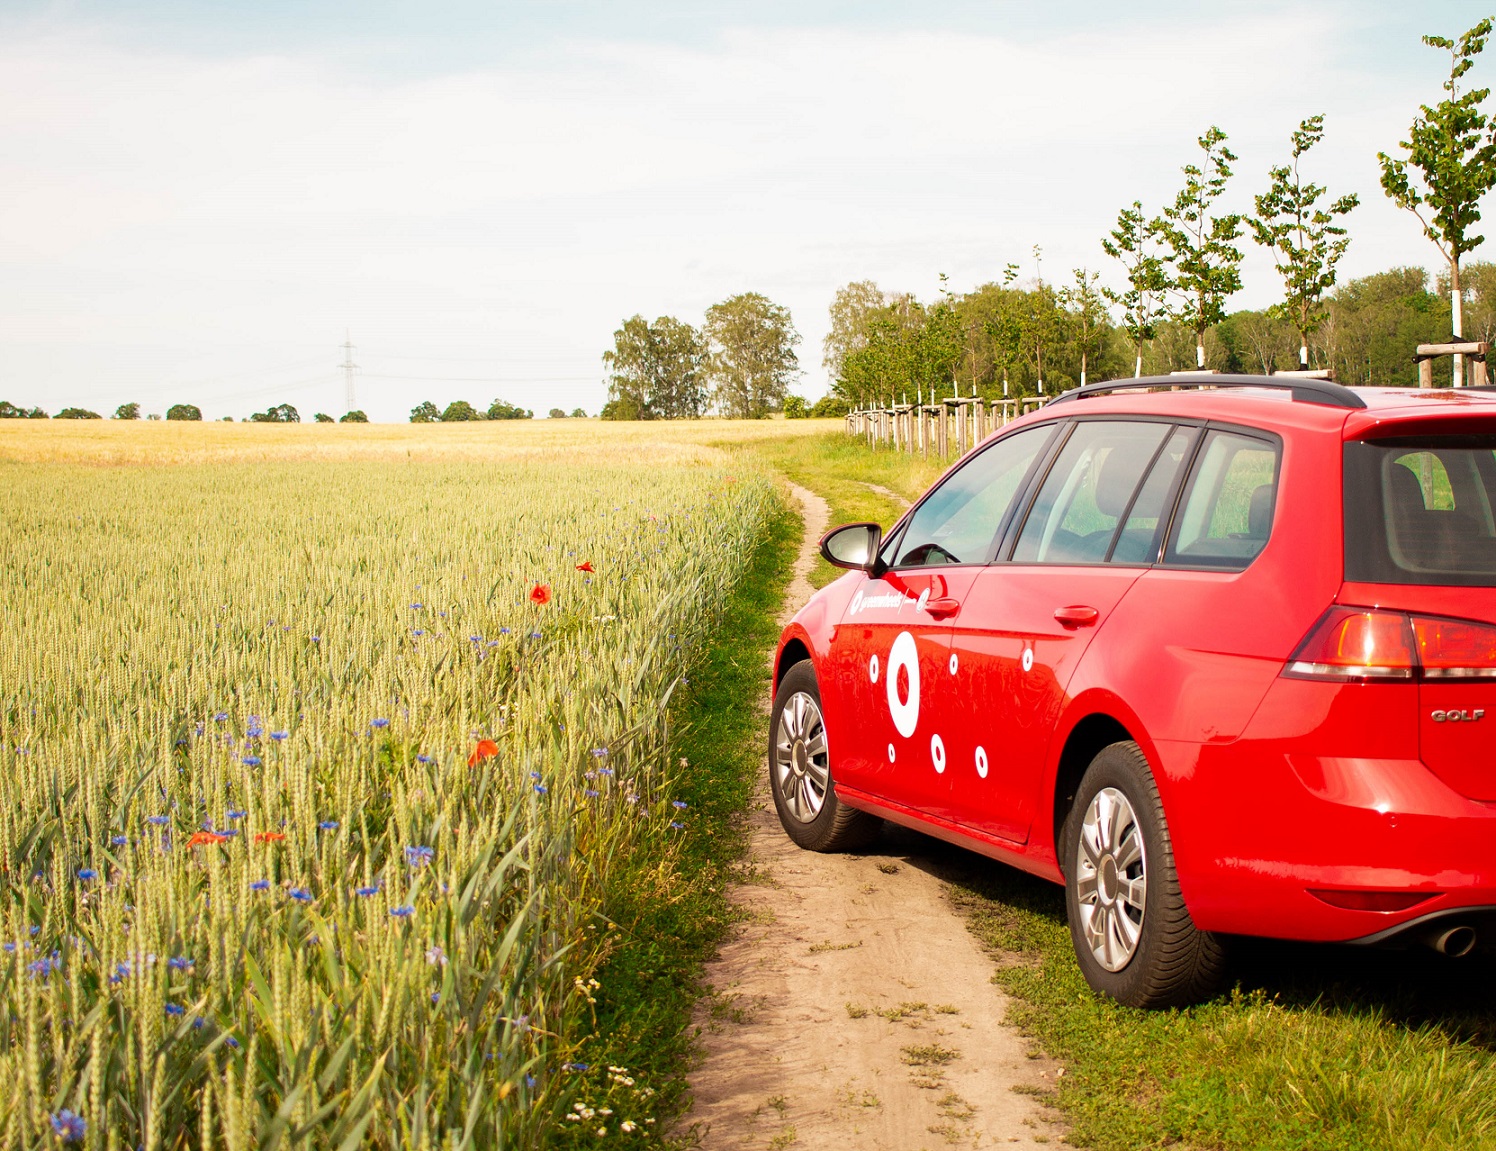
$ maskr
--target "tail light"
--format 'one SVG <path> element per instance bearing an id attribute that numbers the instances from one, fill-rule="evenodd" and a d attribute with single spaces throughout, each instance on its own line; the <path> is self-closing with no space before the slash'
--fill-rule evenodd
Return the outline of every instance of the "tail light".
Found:
<path id="1" fill-rule="evenodd" d="M 1496 626 L 1477 622 L 1424 616 L 1388 610 L 1336 606 L 1328 610 L 1313 627 L 1285 666 L 1284 676 L 1348 682 L 1425 679 L 1496 678 Z"/>

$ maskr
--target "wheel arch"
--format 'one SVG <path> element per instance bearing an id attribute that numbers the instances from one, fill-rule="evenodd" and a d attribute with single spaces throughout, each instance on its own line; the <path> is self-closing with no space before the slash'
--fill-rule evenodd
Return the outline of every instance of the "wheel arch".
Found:
<path id="1" fill-rule="evenodd" d="M 1088 712 L 1070 727 L 1059 755 L 1055 771 L 1050 830 L 1057 860 L 1062 875 L 1066 869 L 1062 841 L 1063 828 L 1087 768 L 1102 749 L 1116 742 L 1137 741 L 1151 761 L 1146 743 L 1140 736 L 1140 729 L 1134 720 L 1129 724 L 1108 709 Z"/>
<path id="2" fill-rule="evenodd" d="M 776 661 L 773 679 L 773 691 L 777 692 L 779 686 L 788 670 L 799 662 L 813 658 L 808 643 L 800 636 L 793 635 L 786 638 L 780 648 Z"/>

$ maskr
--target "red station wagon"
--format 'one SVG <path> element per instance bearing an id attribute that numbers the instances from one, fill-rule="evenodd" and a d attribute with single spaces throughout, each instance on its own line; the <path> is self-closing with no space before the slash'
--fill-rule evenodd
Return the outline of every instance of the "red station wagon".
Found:
<path id="1" fill-rule="evenodd" d="M 1076 956 L 1091 986 L 1129 1005 L 1152 1008 L 1200 1000 L 1221 982 L 1225 936 L 1430 945 L 1453 956 L 1496 941 L 1496 394 L 1347 388 L 1319 380 L 1197 375 L 1090 384 L 1007 426 L 959 462 L 885 535 L 876 524 L 841 526 L 822 539 L 822 555 L 850 572 L 815 595 L 784 630 L 776 659 L 769 750 L 772 791 L 784 829 L 800 847 L 824 851 L 861 846 L 886 818 L 1063 884 Z"/>

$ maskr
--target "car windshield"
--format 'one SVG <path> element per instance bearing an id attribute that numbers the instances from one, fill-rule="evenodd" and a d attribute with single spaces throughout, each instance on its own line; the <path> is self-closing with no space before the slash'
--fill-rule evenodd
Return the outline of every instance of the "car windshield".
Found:
<path id="1" fill-rule="evenodd" d="M 1496 435 L 1407 438 L 1346 443 L 1344 459 L 1345 568 L 1347 580 L 1400 584 L 1496 586 Z"/>

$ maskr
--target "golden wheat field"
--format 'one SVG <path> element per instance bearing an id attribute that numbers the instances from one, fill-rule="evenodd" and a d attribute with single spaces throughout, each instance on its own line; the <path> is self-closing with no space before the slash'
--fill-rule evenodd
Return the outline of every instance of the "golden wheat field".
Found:
<path id="1" fill-rule="evenodd" d="M 589 1025 L 593 975 L 611 943 L 603 896 L 618 860 L 648 858 L 663 898 L 692 812 L 679 806 L 666 706 L 770 518 L 784 514 L 773 484 L 718 445 L 825 430 L 821 422 L 619 426 L 580 421 L 512 425 L 291 427 L 0 423 L 0 555 L 0 1076 L 0 1146 L 46 1146 L 60 1121 L 94 1148 L 532 1146 L 546 1143 L 573 1099 L 569 1061 Z M 617 1068 L 597 1135 L 648 1141 L 648 1086 Z"/>

